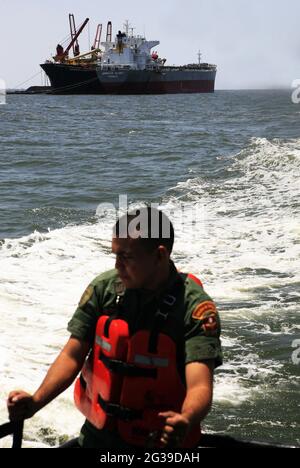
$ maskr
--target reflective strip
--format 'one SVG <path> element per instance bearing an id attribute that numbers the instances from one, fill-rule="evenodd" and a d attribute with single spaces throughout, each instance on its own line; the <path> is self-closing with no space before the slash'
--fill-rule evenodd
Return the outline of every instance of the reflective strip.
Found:
<path id="1" fill-rule="evenodd" d="M 147 365 L 151 366 L 160 367 L 168 367 L 169 363 L 169 361 L 168 359 L 151 357 L 149 356 L 139 355 L 135 355 L 134 359 L 134 363 L 137 364 Z"/>
<path id="2" fill-rule="evenodd" d="M 112 347 L 112 345 L 99 336 L 96 335 L 95 342 L 98 345 L 104 350 L 108 352 L 110 352 Z"/>
<path id="3" fill-rule="evenodd" d="M 135 355 L 134 359 L 134 363 L 139 364 L 147 365 L 151 365 L 151 359 L 149 357 L 140 355 Z"/>
<path id="4" fill-rule="evenodd" d="M 153 361 L 153 362 L 156 367 L 168 367 L 169 363 L 169 360 L 168 359 L 160 358 L 155 358 L 151 360 Z"/>

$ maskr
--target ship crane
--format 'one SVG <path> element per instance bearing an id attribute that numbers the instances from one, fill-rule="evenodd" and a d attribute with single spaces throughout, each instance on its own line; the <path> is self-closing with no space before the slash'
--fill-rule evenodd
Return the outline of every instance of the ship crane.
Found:
<path id="1" fill-rule="evenodd" d="M 59 44 L 57 51 L 59 47 L 61 47 L 60 52 L 60 53 L 55 56 L 57 57 L 54 57 L 54 60 L 58 62 L 64 62 L 67 57 L 68 57 L 68 53 L 75 43 L 85 27 L 89 21 L 89 18 L 86 18 L 86 19 L 79 29 L 78 30 L 75 35 L 72 39 L 70 43 L 64 52 L 62 48 Z"/>
<path id="2" fill-rule="evenodd" d="M 92 50 L 99 49 L 100 45 L 101 38 L 102 32 L 102 24 L 98 24 L 95 39 L 92 48 Z"/>
<path id="3" fill-rule="evenodd" d="M 73 65 L 78 64 L 82 64 L 91 63 L 97 60 L 101 55 L 100 43 L 102 31 L 102 24 L 98 24 L 97 28 L 96 33 L 95 39 L 90 51 L 77 55 L 72 58 L 68 59 L 68 58 L 65 59 L 65 63 L 71 64 Z"/>
<path id="4" fill-rule="evenodd" d="M 70 29 L 71 39 L 73 40 L 74 40 L 72 47 L 73 49 L 73 53 L 74 57 L 80 55 L 80 49 L 78 41 L 78 39 L 73 39 L 75 38 L 77 33 L 76 28 L 74 14 L 69 14 L 69 19 Z"/>

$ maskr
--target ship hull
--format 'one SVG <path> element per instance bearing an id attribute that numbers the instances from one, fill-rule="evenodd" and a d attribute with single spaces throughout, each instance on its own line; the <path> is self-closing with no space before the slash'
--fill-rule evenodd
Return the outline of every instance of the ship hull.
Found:
<path id="1" fill-rule="evenodd" d="M 90 67 L 75 66 L 57 63 L 45 63 L 40 65 L 48 77 L 51 85 L 51 93 L 58 94 L 103 94 L 104 92 L 97 76 L 96 67 Z"/>
<path id="2" fill-rule="evenodd" d="M 51 92 L 57 94 L 167 94 L 190 93 L 213 93 L 215 85 L 216 71 L 198 69 L 192 70 L 182 67 L 166 67 L 161 70 L 104 70 L 94 67 L 86 67 L 54 63 L 46 63 L 40 65 L 49 78 L 51 85 Z"/>
<path id="3" fill-rule="evenodd" d="M 110 71 L 97 70 L 99 81 L 106 94 L 167 94 L 190 93 L 214 93 L 216 71 L 196 70 L 192 70 L 176 68 L 166 68 L 159 71 L 118 70 Z"/>

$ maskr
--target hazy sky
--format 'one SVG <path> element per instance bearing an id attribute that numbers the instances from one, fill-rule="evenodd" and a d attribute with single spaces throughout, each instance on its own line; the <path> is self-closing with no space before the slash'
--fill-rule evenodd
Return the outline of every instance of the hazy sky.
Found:
<path id="1" fill-rule="evenodd" d="M 39 74 L 32 80 L 21 87 L 42 83 L 38 65 L 54 53 L 57 43 L 69 34 L 68 13 L 74 13 L 77 25 L 81 23 L 86 17 L 90 17 L 90 26 L 83 34 L 81 40 L 81 51 L 87 50 L 89 32 L 92 41 L 94 37 L 97 23 L 103 23 L 105 31 L 108 19 L 113 22 L 114 34 L 121 26 L 127 18 L 140 34 L 146 33 L 147 39 L 156 39 L 161 41 L 158 51 L 162 57 L 166 57 L 169 64 L 183 64 L 197 61 L 197 51 L 201 49 L 203 61 L 218 64 L 218 71 L 216 87 L 220 89 L 253 88 L 280 86 L 290 87 L 293 80 L 300 77 L 300 0 L 153 0 L 149 2 L 134 0 L 115 0 L 111 2 L 71 0 L 58 1 L 54 0 L 0 0 L 0 79 L 4 79 L 9 87 L 15 87 L 34 75 Z"/>

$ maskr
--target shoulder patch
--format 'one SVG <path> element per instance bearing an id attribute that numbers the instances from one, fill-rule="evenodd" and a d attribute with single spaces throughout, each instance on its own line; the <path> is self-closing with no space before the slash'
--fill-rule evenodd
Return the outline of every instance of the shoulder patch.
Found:
<path id="1" fill-rule="evenodd" d="M 94 291 L 94 287 L 89 285 L 83 294 L 81 298 L 79 303 L 79 307 L 83 307 L 90 299 L 91 298 Z"/>
<path id="2" fill-rule="evenodd" d="M 211 301 L 207 301 L 198 305 L 195 309 L 192 315 L 192 318 L 202 321 L 202 328 L 206 335 L 209 336 L 216 334 L 217 330 L 218 330 L 217 311 L 215 304 Z"/>
<path id="3" fill-rule="evenodd" d="M 210 313 L 216 313 L 216 307 L 213 301 L 206 301 L 196 306 L 196 307 L 193 312 L 192 317 L 193 318 L 199 320 L 203 320 L 207 315 L 205 314 Z"/>

